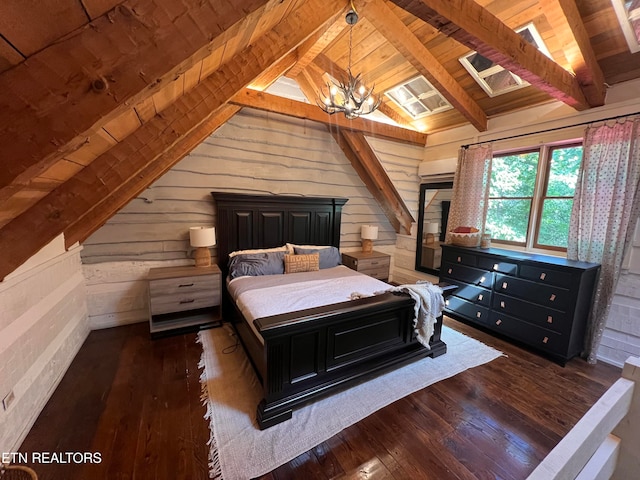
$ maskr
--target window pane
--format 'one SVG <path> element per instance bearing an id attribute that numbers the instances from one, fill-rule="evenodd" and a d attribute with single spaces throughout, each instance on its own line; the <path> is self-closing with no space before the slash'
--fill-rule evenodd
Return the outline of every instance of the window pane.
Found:
<path id="1" fill-rule="evenodd" d="M 576 147 L 560 148 L 554 149 L 552 152 L 547 193 L 546 197 L 555 197 L 559 196 L 572 197 L 574 194 L 582 157 L 582 146 L 574 146 Z"/>
<path id="2" fill-rule="evenodd" d="M 505 199 L 494 199 L 489 200 L 486 226 L 487 233 L 490 233 L 493 239 L 510 241 L 524 243 L 526 239 L 531 201 L 524 199 L 513 200 Z"/>
<path id="3" fill-rule="evenodd" d="M 491 170 L 490 197 L 532 197 L 534 191 L 537 172 L 539 152 L 531 152 L 498 157 L 493 158 Z"/>
<path id="4" fill-rule="evenodd" d="M 512 74 L 512 73 L 506 70 L 503 70 L 494 74 L 484 77 L 484 80 L 493 92 L 498 92 L 518 85 L 517 81 Z"/>
<path id="5" fill-rule="evenodd" d="M 543 207 L 537 243 L 543 245 L 562 247 L 566 249 L 569 229 L 569 224 L 573 202 L 573 199 L 546 199 L 543 203 Z"/>

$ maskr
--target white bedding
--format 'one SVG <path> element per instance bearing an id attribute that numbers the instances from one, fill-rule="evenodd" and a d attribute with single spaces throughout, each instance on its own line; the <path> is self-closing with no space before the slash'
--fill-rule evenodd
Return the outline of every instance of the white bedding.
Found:
<path id="1" fill-rule="evenodd" d="M 231 280 L 228 284 L 228 290 L 245 318 L 256 333 L 260 337 L 253 324 L 254 319 L 342 302 L 350 300 L 353 294 L 359 294 L 363 296 L 368 296 L 391 289 L 389 284 L 350 269 L 343 265 L 314 272 L 251 277 L 241 277 Z"/>

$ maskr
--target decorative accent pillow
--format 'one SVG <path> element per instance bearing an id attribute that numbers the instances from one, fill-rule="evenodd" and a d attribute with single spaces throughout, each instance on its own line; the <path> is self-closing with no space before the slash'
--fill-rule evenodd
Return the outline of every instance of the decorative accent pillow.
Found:
<path id="1" fill-rule="evenodd" d="M 331 268 L 342 264 L 341 259 L 341 255 L 338 248 L 331 246 L 323 248 L 313 247 L 315 248 L 305 248 L 297 246 L 293 248 L 296 255 L 318 253 L 319 255 L 319 268 L 322 269 Z"/>
<path id="2" fill-rule="evenodd" d="M 319 256 L 318 252 L 313 254 L 297 255 L 286 254 L 284 258 L 285 274 L 295 273 L 315 271 L 319 270 Z"/>
<path id="3" fill-rule="evenodd" d="M 232 279 L 242 276 L 254 276 L 284 274 L 284 265 L 283 261 L 285 256 L 285 251 L 270 251 L 272 252 L 236 254 L 229 261 L 229 277 Z"/>

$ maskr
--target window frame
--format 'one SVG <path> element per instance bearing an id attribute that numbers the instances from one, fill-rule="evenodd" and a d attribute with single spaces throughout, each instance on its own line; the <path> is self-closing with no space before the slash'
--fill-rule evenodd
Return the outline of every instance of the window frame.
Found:
<path id="1" fill-rule="evenodd" d="M 538 163 L 535 182 L 527 226 L 525 242 L 518 242 L 492 238 L 492 242 L 502 245 L 508 245 L 529 250 L 540 250 L 560 252 L 566 252 L 568 248 L 538 243 L 544 203 L 545 199 L 564 198 L 568 197 L 547 197 L 548 186 L 551 170 L 551 163 L 554 150 L 578 147 L 583 147 L 583 138 L 575 139 L 543 144 L 537 147 L 528 147 L 516 149 L 507 149 L 494 152 L 492 156 L 492 163 L 494 158 L 515 155 L 538 152 Z M 497 198 L 527 199 L 531 197 L 494 197 Z"/>

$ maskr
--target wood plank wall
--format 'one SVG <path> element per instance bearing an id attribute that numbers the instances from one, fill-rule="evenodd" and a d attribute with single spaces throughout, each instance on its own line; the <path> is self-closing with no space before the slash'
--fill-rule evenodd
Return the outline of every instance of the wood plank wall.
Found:
<path id="1" fill-rule="evenodd" d="M 374 243 L 378 248 L 393 254 L 396 234 L 386 217 L 325 127 L 317 123 L 244 108 L 171 170 L 125 207 L 84 243 L 82 255 L 85 274 L 88 279 L 88 303 L 92 328 L 97 328 L 140 321 L 146 316 L 146 306 L 140 303 L 146 285 L 145 278 L 149 265 L 158 265 L 162 262 L 183 263 L 190 261 L 192 251 L 188 243 L 188 227 L 198 225 L 215 225 L 214 207 L 210 192 L 214 190 L 256 194 L 274 194 L 345 197 L 349 199 L 342 212 L 341 249 L 360 249 L 360 226 L 365 223 L 379 225 L 379 239 Z M 386 141 L 372 140 L 372 146 L 416 218 L 419 189 L 418 165 L 423 156 L 422 148 L 400 145 Z"/>
<path id="2" fill-rule="evenodd" d="M 86 302 L 85 281 L 81 268 L 80 248 L 76 247 L 65 253 L 63 239 L 59 249 L 51 256 L 51 249 L 44 248 L 28 267 L 0 282 L 0 400 L 13 392 L 15 397 L 7 411 L 0 407 L 0 452 L 15 452 L 28 432 L 89 333 Z"/>

